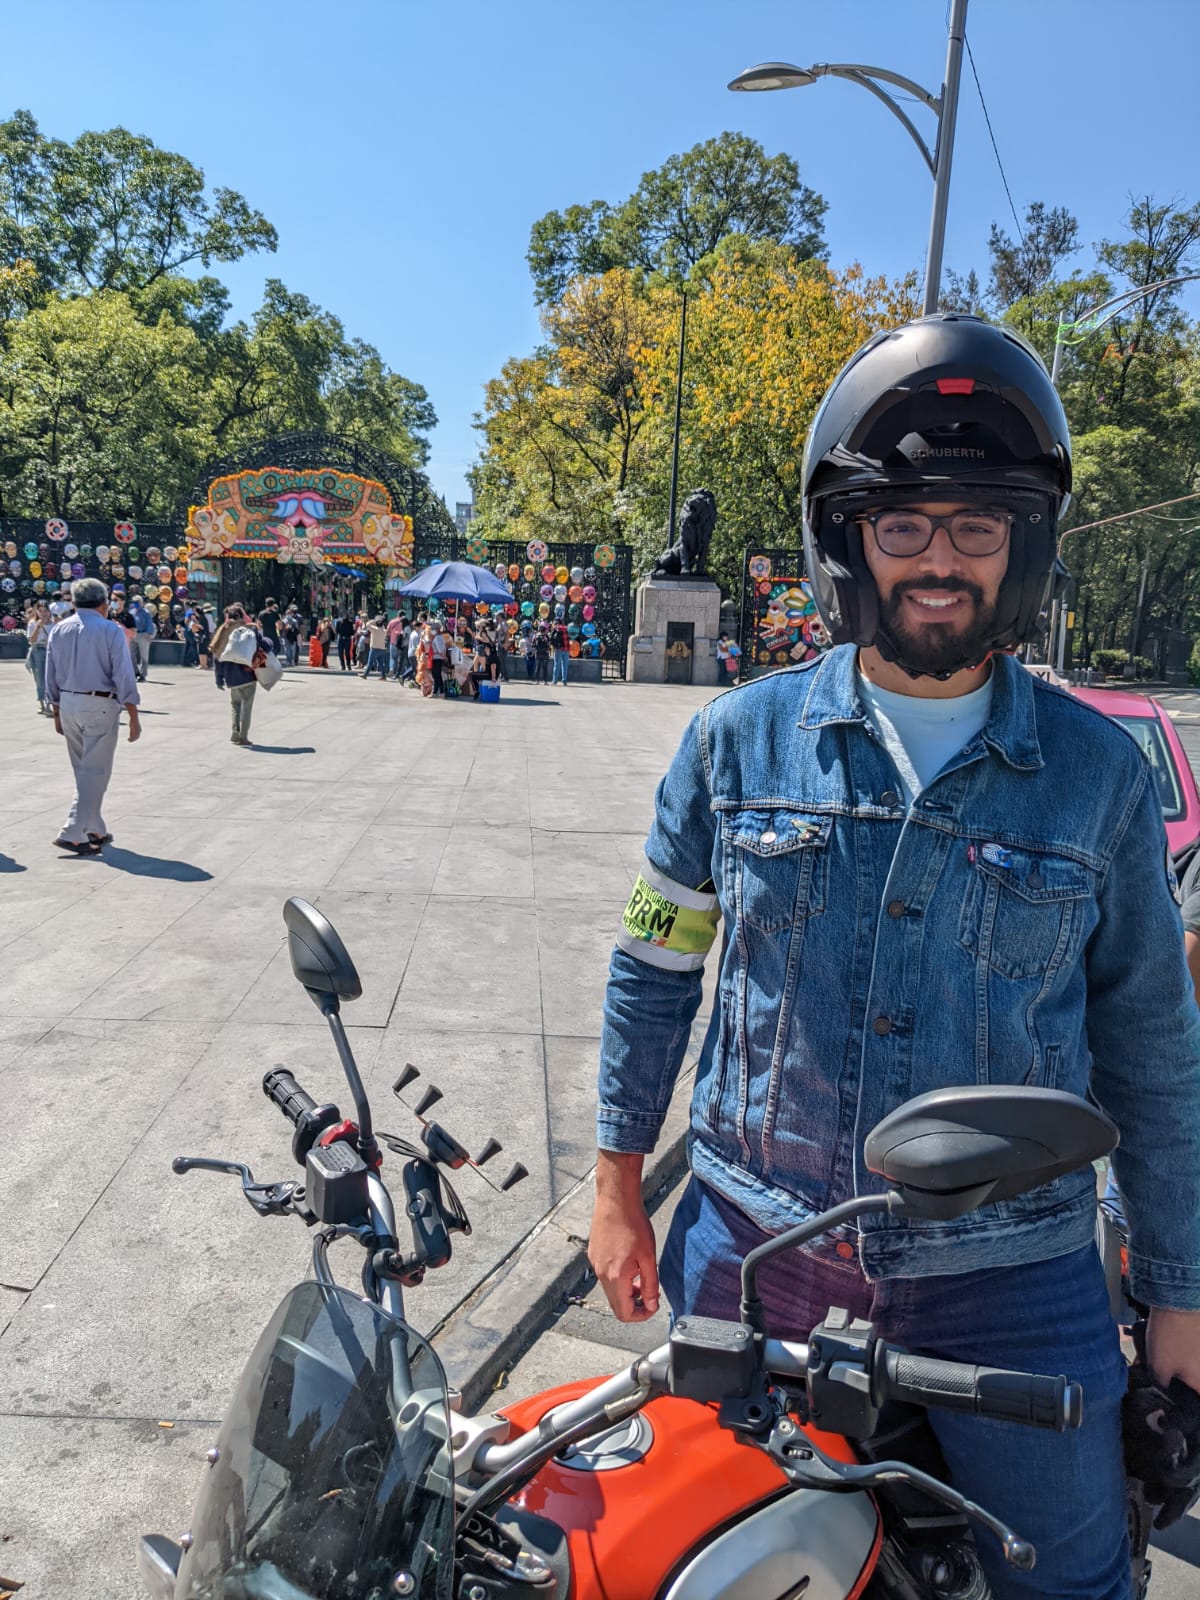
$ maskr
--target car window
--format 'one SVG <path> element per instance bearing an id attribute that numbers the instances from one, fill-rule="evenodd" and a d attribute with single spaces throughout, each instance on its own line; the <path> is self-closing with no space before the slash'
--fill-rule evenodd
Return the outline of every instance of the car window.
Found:
<path id="1" fill-rule="evenodd" d="M 1157 784 L 1165 822 L 1182 821 L 1187 810 L 1170 748 L 1166 740 L 1160 722 L 1155 718 L 1116 715 L 1113 719 L 1135 738 L 1149 761 Z"/>

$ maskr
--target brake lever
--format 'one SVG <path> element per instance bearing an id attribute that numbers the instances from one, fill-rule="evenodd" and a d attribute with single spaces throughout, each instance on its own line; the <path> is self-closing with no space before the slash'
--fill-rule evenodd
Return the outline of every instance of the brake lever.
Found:
<path id="1" fill-rule="evenodd" d="M 1030 1572 L 1036 1564 L 1036 1548 L 986 1510 L 928 1474 L 899 1460 L 862 1465 L 839 1463 L 823 1453 L 793 1420 L 785 1415 L 778 1419 L 765 1446 L 790 1481 L 800 1486 L 835 1492 L 864 1491 L 887 1483 L 904 1482 L 912 1484 L 955 1511 L 977 1521 L 990 1530 L 1001 1545 L 1006 1562 L 1018 1570 Z"/>
<path id="2" fill-rule="evenodd" d="M 260 1216 L 284 1216 L 292 1211 L 300 1185 L 291 1180 L 274 1183 L 257 1182 L 248 1166 L 243 1163 L 210 1158 L 175 1157 L 172 1162 L 172 1171 L 181 1175 L 193 1170 L 206 1170 L 239 1176 L 243 1194 Z"/>

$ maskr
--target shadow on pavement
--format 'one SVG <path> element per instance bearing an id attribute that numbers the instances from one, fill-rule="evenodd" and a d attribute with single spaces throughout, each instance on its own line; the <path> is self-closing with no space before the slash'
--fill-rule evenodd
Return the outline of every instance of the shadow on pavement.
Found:
<path id="1" fill-rule="evenodd" d="M 11 857 L 0 852 L 0 873 L 11 873 L 22 872 L 27 870 L 26 866 L 16 861 Z"/>
<path id="2" fill-rule="evenodd" d="M 213 876 L 209 871 L 189 863 L 172 859 L 149 856 L 111 845 L 105 846 L 100 857 L 73 858 L 100 861 L 106 865 L 134 875 L 188 882 L 209 881 Z"/>
<path id="3" fill-rule="evenodd" d="M 257 752 L 289 755 L 296 754 L 316 753 L 315 747 L 308 746 L 298 747 L 291 747 L 267 745 L 252 741 L 249 747 Z"/>

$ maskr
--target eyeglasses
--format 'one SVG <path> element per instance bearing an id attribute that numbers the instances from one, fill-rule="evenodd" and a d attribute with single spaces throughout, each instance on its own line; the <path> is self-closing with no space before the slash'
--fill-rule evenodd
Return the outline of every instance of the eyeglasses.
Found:
<path id="1" fill-rule="evenodd" d="M 878 548 L 887 555 L 899 558 L 915 557 L 927 550 L 938 527 L 945 528 L 954 548 L 967 558 L 980 558 L 996 554 L 1005 544 L 1016 516 L 1015 512 L 996 509 L 963 510 L 939 517 L 904 509 L 890 508 L 859 514 L 858 521 L 871 524 Z"/>

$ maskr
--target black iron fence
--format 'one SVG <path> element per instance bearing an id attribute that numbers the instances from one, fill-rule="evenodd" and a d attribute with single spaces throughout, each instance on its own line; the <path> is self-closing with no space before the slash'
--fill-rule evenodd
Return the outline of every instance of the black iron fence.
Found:
<path id="1" fill-rule="evenodd" d="M 743 555 L 739 632 L 743 680 L 783 667 L 801 663 L 817 655 L 827 642 L 804 570 L 803 551 L 750 546 Z"/>
<path id="2" fill-rule="evenodd" d="M 173 525 L 2 519 L 0 523 L 0 628 L 10 632 L 23 627 L 24 603 L 35 597 L 52 600 L 78 577 L 95 576 L 131 596 L 139 594 L 155 607 L 164 633 L 182 614 L 186 602 L 200 599 L 220 607 L 237 601 L 256 611 L 269 594 L 283 606 L 294 602 L 306 617 L 340 610 L 401 608 L 385 569 L 367 562 L 351 571 L 338 566 L 316 567 L 255 558 L 190 563 L 180 553 L 180 531 Z M 500 574 L 513 596 L 515 628 L 559 619 L 567 625 L 573 655 L 600 661 L 602 678 L 623 678 L 632 618 L 632 550 L 628 545 L 486 543 L 469 535 L 417 532 L 414 549 L 416 571 L 436 560 L 471 560 Z"/>

